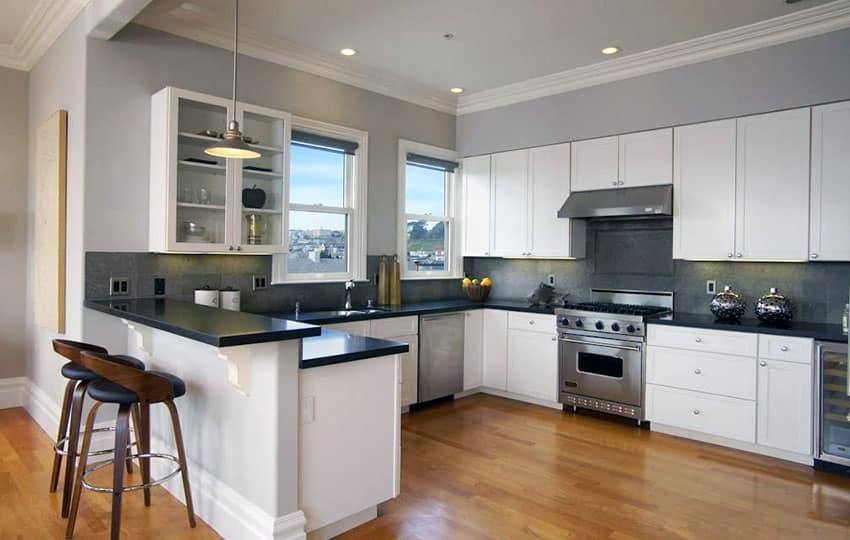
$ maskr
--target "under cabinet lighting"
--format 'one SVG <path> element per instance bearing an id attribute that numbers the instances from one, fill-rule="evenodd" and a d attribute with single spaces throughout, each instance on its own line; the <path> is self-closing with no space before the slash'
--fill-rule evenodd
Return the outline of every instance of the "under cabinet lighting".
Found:
<path id="1" fill-rule="evenodd" d="M 464 88 L 460 87 L 452 87 L 450 90 L 450 92 L 456 94 L 460 94 L 464 92 L 465 91 Z"/>
<path id="2" fill-rule="evenodd" d="M 620 52 L 620 48 L 615 46 L 609 46 L 602 49 L 601 53 L 605 55 L 613 55 L 619 52 Z"/>
<path id="3" fill-rule="evenodd" d="M 339 51 L 343 56 L 352 56 L 357 55 L 358 51 L 352 48 L 344 48 Z"/>

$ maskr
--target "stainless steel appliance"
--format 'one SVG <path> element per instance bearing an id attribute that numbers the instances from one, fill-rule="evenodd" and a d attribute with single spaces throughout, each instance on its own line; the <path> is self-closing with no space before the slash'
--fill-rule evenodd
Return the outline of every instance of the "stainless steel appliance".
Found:
<path id="1" fill-rule="evenodd" d="M 592 289 L 590 302 L 569 305 L 555 310 L 559 340 L 559 401 L 574 408 L 586 408 L 636 419 L 639 423 L 644 420 L 643 401 L 645 350 L 645 321 L 648 317 L 670 312 L 673 306 L 673 292 L 630 291 L 601 289 Z"/>
<path id="2" fill-rule="evenodd" d="M 850 467 L 850 396 L 848 396 L 848 345 L 843 343 L 834 343 L 818 342 L 817 346 L 816 409 L 818 416 L 815 423 L 815 459 L 821 461 Z"/>
<path id="3" fill-rule="evenodd" d="M 464 314 L 460 313 L 449 313 L 445 314 L 419 316 L 419 360 L 418 383 L 418 403 L 452 395 L 463 390 Z"/>

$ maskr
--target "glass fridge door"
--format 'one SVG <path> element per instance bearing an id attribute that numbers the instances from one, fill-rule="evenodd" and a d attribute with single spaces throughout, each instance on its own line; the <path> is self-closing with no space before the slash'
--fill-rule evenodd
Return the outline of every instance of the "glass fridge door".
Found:
<path id="1" fill-rule="evenodd" d="M 848 350 L 846 345 L 832 344 L 825 344 L 821 346 L 820 363 L 820 414 L 820 454 L 819 459 L 850 465 L 850 396 L 848 396 Z"/>

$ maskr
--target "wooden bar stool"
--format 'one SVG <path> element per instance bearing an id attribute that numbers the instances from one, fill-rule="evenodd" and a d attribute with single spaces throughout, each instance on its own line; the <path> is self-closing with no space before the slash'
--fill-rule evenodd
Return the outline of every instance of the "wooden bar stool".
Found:
<path id="1" fill-rule="evenodd" d="M 61 516 L 66 518 L 69 512 L 75 468 L 83 404 L 88 384 L 97 379 L 98 375 L 80 364 L 80 354 L 85 351 L 107 354 L 106 349 L 96 345 L 61 339 L 55 339 L 52 343 L 55 352 L 69 360 L 61 369 L 61 373 L 68 381 L 65 389 L 56 440 L 54 444 L 54 458 L 51 476 L 50 493 L 56 492 L 63 458 L 67 461 L 63 489 Z M 132 357 L 119 356 L 116 361 L 142 370 L 146 369 L 144 363 Z M 112 452 L 112 449 L 93 452 L 93 456 Z M 131 460 L 127 460 L 127 472 L 132 473 Z M 138 421 L 133 423 L 138 429 Z"/>
<path id="2" fill-rule="evenodd" d="M 150 488 L 160 484 L 181 473 L 190 528 L 196 526 L 189 482 L 187 464 L 177 408 L 173 400 L 186 394 L 186 385 L 180 378 L 164 372 L 146 371 L 117 362 L 115 357 L 100 352 L 88 351 L 80 355 L 81 364 L 101 377 L 89 384 L 88 395 L 95 401 L 87 418 L 76 476 L 66 536 L 67 540 L 72 538 L 82 489 L 112 493 L 112 508 L 111 539 L 119 539 L 122 494 L 127 491 L 144 490 L 145 505 L 150 507 Z M 86 471 L 88 453 L 97 411 L 105 403 L 119 404 L 115 430 L 114 459 L 96 465 Z M 178 456 L 152 453 L 150 447 L 150 404 L 162 403 L 169 409 Z M 128 455 L 129 419 L 132 407 L 140 406 L 138 442 L 139 453 L 133 456 Z M 122 464 L 130 457 L 136 457 L 140 460 L 142 480 L 139 485 L 124 486 L 124 468 Z M 109 464 L 113 464 L 113 482 L 111 487 L 94 486 L 86 480 L 87 475 Z M 177 464 L 177 468 L 162 478 L 150 480 L 150 458 L 168 460 Z"/>

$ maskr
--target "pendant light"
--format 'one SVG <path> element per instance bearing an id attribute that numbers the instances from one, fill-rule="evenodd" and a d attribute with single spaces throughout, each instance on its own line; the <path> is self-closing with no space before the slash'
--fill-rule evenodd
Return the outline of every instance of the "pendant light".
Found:
<path id="1" fill-rule="evenodd" d="M 222 140 L 205 149 L 206 154 L 217 157 L 233 159 L 252 159 L 261 157 L 261 154 L 244 142 L 243 136 L 239 128 L 239 124 L 235 117 L 236 113 L 237 84 L 238 26 L 238 20 L 239 0 L 235 0 L 234 23 L 233 68 L 232 94 L 233 104 L 233 118 L 229 123 L 225 132 Z"/>

